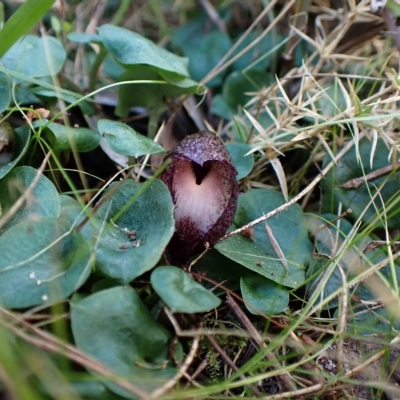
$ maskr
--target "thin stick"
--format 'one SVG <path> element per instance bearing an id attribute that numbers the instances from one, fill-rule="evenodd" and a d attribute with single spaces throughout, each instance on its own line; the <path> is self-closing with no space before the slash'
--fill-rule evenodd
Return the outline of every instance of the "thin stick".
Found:
<path id="1" fill-rule="evenodd" d="M 184 362 L 175 376 L 161 387 L 154 391 L 150 395 L 150 399 L 158 399 L 175 385 L 180 378 L 184 375 L 191 364 L 192 363 L 198 349 L 200 340 L 200 336 L 194 337 L 189 353 Z"/>
<path id="2" fill-rule="evenodd" d="M 223 20 L 210 2 L 209 0 L 199 0 L 199 1 L 201 5 L 204 9 L 213 23 L 216 25 L 221 32 L 227 33 L 227 29 L 225 24 Z"/>
<path id="3" fill-rule="evenodd" d="M 364 176 L 356 178 L 354 178 L 339 186 L 338 187 L 346 189 L 356 189 L 360 187 L 367 182 L 372 181 L 378 178 L 386 175 L 400 168 L 400 164 L 396 164 L 392 165 L 389 165 L 378 169 L 369 173 Z"/>
<path id="4" fill-rule="evenodd" d="M 210 343 L 225 362 L 228 365 L 236 372 L 238 371 L 238 368 L 224 351 L 213 338 L 207 330 L 202 333 L 208 339 Z M 170 310 L 166 307 L 164 307 L 164 310 L 175 330 L 175 334 L 178 336 L 186 336 L 180 327 L 177 321 Z M 250 385 L 250 388 L 257 397 L 261 395 L 258 390 Z M 242 374 L 238 379 L 244 380 L 245 378 Z M 198 338 L 202 335 L 197 335 Z"/>
<path id="5" fill-rule="evenodd" d="M 342 301 L 339 318 L 338 325 L 338 331 L 337 354 L 337 367 L 339 371 L 344 369 L 344 365 L 343 357 L 344 353 L 344 336 L 346 328 L 347 317 L 348 303 L 348 294 L 346 276 L 344 272 L 342 267 L 337 263 L 337 267 L 341 275 L 343 281 L 342 290 Z"/>

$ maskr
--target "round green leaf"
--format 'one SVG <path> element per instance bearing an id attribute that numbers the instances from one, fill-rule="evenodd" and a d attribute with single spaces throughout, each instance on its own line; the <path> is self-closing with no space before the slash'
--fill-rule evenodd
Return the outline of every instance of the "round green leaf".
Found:
<path id="1" fill-rule="evenodd" d="M 41 217 L 55 217 L 59 216 L 61 207 L 59 196 L 55 187 L 51 181 L 42 174 L 28 199 L 16 213 L 7 225 L 8 228 L 28 219 L 37 219 Z M 34 168 L 26 166 L 22 166 L 14 169 L 0 182 L 0 203 L 5 214 L 23 194 L 34 179 L 37 173 Z"/>
<path id="2" fill-rule="evenodd" d="M 109 368 L 118 376 L 132 383 L 141 389 L 150 392 L 160 386 L 175 373 L 176 369 L 170 366 L 169 359 L 169 351 L 170 333 L 161 325 L 155 321 L 135 290 L 128 286 L 126 287 L 117 287 L 101 291 L 91 295 L 80 301 L 73 301 L 71 305 L 71 320 L 72 330 L 76 345 L 85 353 L 95 358 Z M 125 397 L 132 398 L 132 396 L 107 379 L 104 384 L 113 391 Z M 96 339 L 92 340 L 95 332 Z"/>
<path id="3" fill-rule="evenodd" d="M 89 262 L 90 254 L 88 247 L 80 235 L 70 232 L 70 225 L 66 220 L 59 218 L 42 218 L 39 222 L 25 221 L 11 228 L 0 237 L 0 295 L 0 303 L 4 306 L 10 308 L 25 308 L 41 304 L 52 303 L 66 298 L 84 283 L 90 272 L 90 266 Z"/>
<path id="4" fill-rule="evenodd" d="M 0 73 L 0 113 L 1 113 L 6 110 L 6 109 L 9 105 L 11 100 L 11 86 L 10 82 L 8 78 L 4 73 Z"/>
<path id="5" fill-rule="evenodd" d="M 223 57 L 230 49 L 232 45 L 229 35 L 218 30 L 219 31 L 213 31 L 201 38 L 195 47 L 189 44 L 184 47 L 184 53 L 190 59 L 189 71 L 194 80 L 199 81 L 207 75 L 220 61 Z M 220 74 L 207 83 L 207 87 L 215 87 L 221 85 L 225 74 Z"/>
<path id="6" fill-rule="evenodd" d="M 56 38 L 49 36 L 45 36 L 39 37 L 31 35 L 27 35 L 15 44 L 7 52 L 1 60 L 4 67 L 30 77 L 42 77 L 54 75 L 60 72 L 66 57 L 66 53 L 61 43 Z"/>
<path id="7" fill-rule="evenodd" d="M 296 287 L 304 282 L 305 269 L 309 262 L 312 251 L 312 245 L 308 238 L 308 233 L 301 207 L 295 204 L 287 210 L 267 220 L 268 225 L 271 229 L 275 239 L 283 253 L 288 267 L 281 261 L 270 240 L 263 222 L 254 227 L 254 241 L 241 235 L 236 235 L 217 244 L 215 248 L 227 257 L 269 279 L 285 286 Z M 255 189 L 239 196 L 237 210 L 234 222 L 234 227 L 240 227 L 258 218 L 285 203 L 282 194 L 270 189 Z"/>
<path id="8" fill-rule="evenodd" d="M 99 145 L 100 139 L 100 135 L 95 131 L 88 128 L 81 128 L 69 127 L 56 123 L 43 120 L 38 121 L 34 125 L 35 127 L 42 126 L 48 134 L 51 147 L 55 151 L 75 150 L 79 152 L 87 152 L 93 150 Z"/>
<path id="9" fill-rule="evenodd" d="M 163 147 L 146 137 L 137 133 L 129 126 L 120 122 L 103 119 L 98 121 L 98 128 L 108 146 L 117 153 L 130 156 L 137 157 L 144 155 L 165 152 Z"/>
<path id="10" fill-rule="evenodd" d="M 225 256 L 251 270 L 280 284 L 291 287 L 296 287 L 304 282 L 304 270 L 295 264 L 288 263 L 289 268 L 288 272 L 285 267 L 275 254 L 271 258 L 271 253 L 266 253 L 266 245 L 261 245 L 241 235 L 236 235 L 217 244 L 214 248 Z"/>
<path id="11" fill-rule="evenodd" d="M 90 212 L 90 208 L 87 213 L 83 212 L 83 206 L 75 199 L 70 196 L 64 195 L 60 195 L 60 204 L 61 206 L 60 217 L 66 219 L 69 223 L 75 227 L 79 225 L 87 216 Z M 81 232 L 82 234 L 84 230 L 82 228 Z"/>
<path id="12" fill-rule="evenodd" d="M 160 114 L 168 108 L 167 103 L 168 99 L 173 99 L 185 94 L 201 94 L 203 90 L 197 83 L 190 79 L 186 78 L 179 80 L 171 80 L 167 83 L 146 83 L 124 84 L 119 87 L 118 103 L 116 109 L 117 116 L 127 116 L 131 107 L 140 106 L 148 108 L 151 113 L 155 113 Z M 118 76 L 118 81 L 138 81 L 142 80 L 151 81 L 164 81 L 164 78 L 157 72 L 145 66 L 139 65 L 131 68 Z M 134 90 L 135 96 L 131 96 Z"/>
<path id="13" fill-rule="evenodd" d="M 189 76 L 188 69 L 188 59 L 180 57 L 156 45 L 151 41 L 136 33 L 126 29 L 111 25 L 106 24 L 98 29 L 99 35 L 104 45 L 117 60 L 122 64 L 129 67 L 130 66 L 140 64 L 149 66 L 160 72 L 164 78 L 181 79 Z"/>
<path id="14" fill-rule="evenodd" d="M 174 231 L 173 204 L 169 191 L 162 181 L 155 180 L 143 191 L 143 185 L 130 180 L 121 184 L 117 183 L 111 186 L 112 191 L 116 185 L 121 185 L 118 189 L 104 205 L 98 211 L 98 218 L 108 221 L 112 220 L 117 226 L 110 224 L 105 224 L 98 233 L 98 241 L 96 247 L 96 268 L 103 274 L 123 283 L 127 283 L 154 267 L 160 258 Z M 121 217 L 116 221 L 114 217 L 123 209 Z M 134 239 L 127 232 L 135 231 Z M 132 198 L 137 195 L 136 199 L 132 204 Z"/>
<path id="15" fill-rule="evenodd" d="M 29 144 L 30 136 L 30 130 L 28 126 L 24 125 L 14 130 L 13 143 L 13 159 L 9 163 L 0 166 L 0 179 L 4 177 L 19 161 L 23 156 L 28 148 Z M 0 203 L 1 201 L 1 193 L 0 195 Z"/>
<path id="16" fill-rule="evenodd" d="M 166 305 L 170 308 L 173 313 L 179 312 L 184 313 L 206 312 L 218 307 L 221 303 L 220 299 L 211 292 L 196 282 L 185 272 L 179 268 L 171 266 L 162 266 L 155 269 L 152 273 L 151 278 L 151 282 L 154 289 Z"/>
<path id="17" fill-rule="evenodd" d="M 236 179 L 239 180 L 243 178 L 248 175 L 251 171 L 253 167 L 254 163 L 254 159 L 253 154 L 246 155 L 252 148 L 252 146 L 248 144 L 244 143 L 233 143 L 225 145 L 230 154 L 233 162 L 238 172 Z"/>
<path id="18" fill-rule="evenodd" d="M 246 93 L 260 90 L 264 86 L 268 86 L 274 77 L 269 73 L 263 71 L 251 70 L 245 73 L 233 72 L 225 79 L 222 92 L 222 96 L 233 112 L 237 113 L 238 106 L 243 106 L 251 97 Z"/>
<path id="19" fill-rule="evenodd" d="M 248 275 L 241 278 L 241 293 L 246 307 L 253 315 L 269 315 L 283 312 L 287 308 L 289 301 L 289 294 L 287 290 L 274 282 L 264 277 L 257 274 Z"/>

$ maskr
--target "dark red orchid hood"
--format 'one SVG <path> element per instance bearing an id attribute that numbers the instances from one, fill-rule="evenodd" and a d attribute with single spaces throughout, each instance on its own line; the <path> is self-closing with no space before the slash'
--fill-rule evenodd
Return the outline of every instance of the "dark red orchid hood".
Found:
<path id="1" fill-rule="evenodd" d="M 236 180 L 237 171 L 233 165 L 229 153 L 222 142 L 215 133 L 208 131 L 202 131 L 188 136 L 177 145 L 168 155 L 172 161 L 160 177 L 169 188 L 175 205 L 174 216 L 176 222 L 174 235 L 166 249 L 172 263 L 184 263 L 193 255 L 199 253 L 204 250 L 206 241 L 212 247 L 226 232 L 233 220 L 237 204 L 238 188 Z"/>

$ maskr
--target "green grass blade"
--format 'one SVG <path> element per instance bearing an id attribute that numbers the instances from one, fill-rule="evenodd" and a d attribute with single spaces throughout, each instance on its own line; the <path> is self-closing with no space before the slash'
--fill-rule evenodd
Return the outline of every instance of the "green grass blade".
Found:
<path id="1" fill-rule="evenodd" d="M 55 0 L 27 0 L 9 19 L 5 24 L 3 28 L 0 32 L 0 58 L 4 55 L 11 46 L 21 37 L 25 34 L 43 17 L 53 4 Z"/>

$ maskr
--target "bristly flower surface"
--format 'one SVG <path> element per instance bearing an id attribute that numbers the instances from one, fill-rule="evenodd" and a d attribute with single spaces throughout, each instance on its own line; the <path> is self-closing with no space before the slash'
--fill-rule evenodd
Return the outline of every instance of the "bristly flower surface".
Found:
<path id="1" fill-rule="evenodd" d="M 226 232 L 233 221 L 237 203 L 238 189 L 236 178 L 237 172 L 233 164 L 229 153 L 222 142 L 215 133 L 208 131 L 201 131 L 185 138 L 166 156 L 171 158 L 172 162 L 160 177 L 170 190 L 174 203 L 175 233 L 167 248 L 171 263 L 184 263 L 193 255 L 199 253 L 204 250 L 206 241 L 212 247 Z"/>

